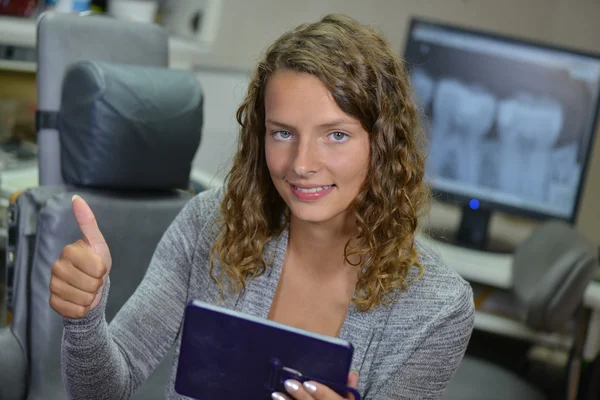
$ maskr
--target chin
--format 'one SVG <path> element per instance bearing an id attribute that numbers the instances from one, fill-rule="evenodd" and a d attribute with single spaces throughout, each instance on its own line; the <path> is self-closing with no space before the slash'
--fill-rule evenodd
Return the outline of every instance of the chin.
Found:
<path id="1" fill-rule="evenodd" d="M 345 210 L 333 210 L 326 207 L 321 207 L 315 204 L 308 207 L 302 205 L 298 206 L 299 205 L 292 204 L 290 208 L 290 212 L 295 219 L 306 222 L 315 223 L 322 223 L 330 221 L 341 215 L 345 213 Z"/>

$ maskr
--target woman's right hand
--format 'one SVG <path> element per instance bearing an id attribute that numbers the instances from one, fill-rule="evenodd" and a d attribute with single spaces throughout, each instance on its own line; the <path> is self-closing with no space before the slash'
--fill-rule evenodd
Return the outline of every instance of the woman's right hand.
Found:
<path id="1" fill-rule="evenodd" d="M 88 204 L 80 196 L 73 196 L 72 206 L 76 221 L 82 233 L 82 238 L 74 243 L 65 246 L 59 257 L 54 263 L 51 270 L 50 291 L 50 306 L 61 316 L 69 318 L 82 318 L 92 309 L 98 305 L 102 297 L 104 286 L 112 265 L 112 261 L 109 249 L 103 236 L 99 229 L 94 215 Z"/>

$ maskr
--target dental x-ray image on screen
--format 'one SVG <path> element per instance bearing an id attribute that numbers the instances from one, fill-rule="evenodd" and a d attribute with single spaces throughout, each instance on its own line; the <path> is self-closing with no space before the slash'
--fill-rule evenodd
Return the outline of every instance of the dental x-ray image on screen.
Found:
<path id="1" fill-rule="evenodd" d="M 475 32 L 420 20 L 412 20 L 405 55 L 417 103 L 421 111 L 429 145 L 427 176 L 435 190 L 450 195 L 468 205 L 473 198 L 479 204 L 486 204 L 488 208 L 540 217 L 574 220 L 595 126 L 600 80 L 600 61 L 596 57 Z"/>

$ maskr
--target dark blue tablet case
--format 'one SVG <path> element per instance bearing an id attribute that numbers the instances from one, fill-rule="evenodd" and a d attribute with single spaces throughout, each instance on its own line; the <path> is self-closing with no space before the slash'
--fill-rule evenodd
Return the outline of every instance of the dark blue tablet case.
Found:
<path id="1" fill-rule="evenodd" d="M 359 398 L 354 390 L 346 388 L 347 380 L 354 349 L 350 343 L 340 339 L 317 334 L 197 301 L 192 301 L 186 306 L 175 386 L 176 393 L 199 400 L 234 399 L 269 400 L 274 391 L 285 392 L 283 382 L 290 377 L 300 381 L 316 380 L 326 384 L 344 397 L 349 389 Z"/>

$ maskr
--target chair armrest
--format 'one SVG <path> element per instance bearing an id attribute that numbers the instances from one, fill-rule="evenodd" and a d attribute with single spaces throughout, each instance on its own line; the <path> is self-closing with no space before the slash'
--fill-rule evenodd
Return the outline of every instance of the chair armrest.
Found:
<path id="1" fill-rule="evenodd" d="M 0 399 L 5 400 L 25 400 L 27 380 L 27 363 L 23 352 L 20 345 L 9 326 L 0 329 Z"/>

